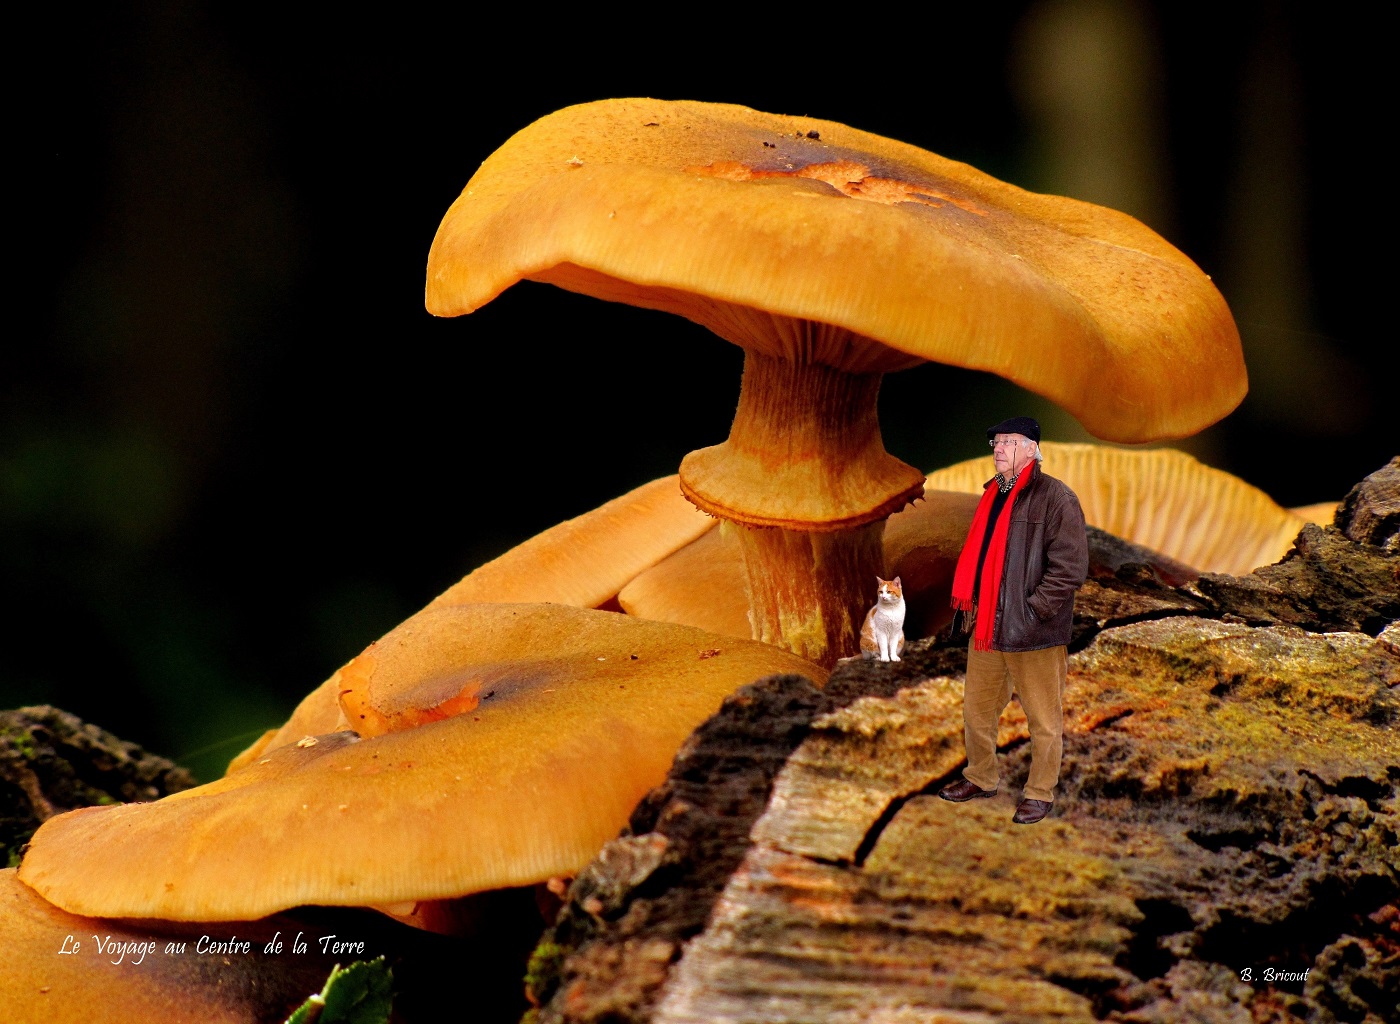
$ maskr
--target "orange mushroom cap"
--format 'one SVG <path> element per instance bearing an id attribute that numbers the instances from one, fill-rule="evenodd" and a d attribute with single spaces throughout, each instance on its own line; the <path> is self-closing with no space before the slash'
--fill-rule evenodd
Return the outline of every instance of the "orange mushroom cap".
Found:
<path id="1" fill-rule="evenodd" d="M 1190 435 L 1231 411 L 1245 394 L 1246 378 L 1238 334 L 1222 296 L 1193 262 L 1133 217 L 1076 200 L 1027 192 L 953 160 L 833 122 L 769 114 L 724 104 L 620 98 L 565 108 L 526 126 L 484 162 L 443 219 L 429 255 L 426 303 L 438 315 L 470 313 L 522 278 L 543 281 L 602 298 L 678 313 L 764 356 L 819 362 L 852 373 L 878 373 L 930 360 L 994 372 L 1055 401 L 1098 437 L 1127 442 Z"/>
<path id="2" fill-rule="evenodd" d="M 0 1017 L 16 1024 L 104 1024 L 110 1022 L 140 1022 L 144 1024 L 255 1024 L 268 1020 L 282 1020 L 308 996 L 320 989 L 332 962 L 317 950 L 295 956 L 264 954 L 265 945 L 286 921 L 242 922 L 221 932 L 215 941 L 246 940 L 252 944 L 247 955 L 216 956 L 197 953 L 199 935 L 165 933 L 131 921 L 110 921 L 76 916 L 50 904 L 17 878 L 15 869 L 0 870 Z M 182 953 L 167 952 L 167 942 L 185 945 Z M 291 931 L 283 930 L 281 937 L 290 944 Z"/>
<path id="3" fill-rule="evenodd" d="M 190 920 L 244 919 L 303 904 L 381 905 L 451 897 L 574 874 L 624 825 L 637 801 L 664 777 L 683 739 L 741 685 L 772 673 L 796 672 L 824 683 L 822 669 L 768 645 L 613 613 L 537 604 L 455 606 L 426 609 L 391 632 L 345 670 L 347 712 L 372 738 L 341 732 L 281 747 L 220 780 L 153 803 L 86 808 L 51 818 L 36 832 L 20 869 L 22 879 L 51 901 L 74 913 Z"/>
<path id="4" fill-rule="evenodd" d="M 635 576 L 712 528 L 716 522 L 683 499 L 675 474 L 638 487 L 590 511 L 545 530 L 476 569 L 432 601 L 429 607 L 485 602 L 497 603 L 550 602 L 580 607 L 597 607 L 610 601 Z M 350 727 L 339 704 L 342 668 L 303 699 L 283 727 L 269 731 L 231 761 L 229 771 L 238 770 L 266 752 L 301 739 Z"/>

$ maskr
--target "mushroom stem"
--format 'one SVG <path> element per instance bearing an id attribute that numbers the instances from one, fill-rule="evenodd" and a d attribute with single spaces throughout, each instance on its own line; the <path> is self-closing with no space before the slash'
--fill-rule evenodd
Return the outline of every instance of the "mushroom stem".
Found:
<path id="1" fill-rule="evenodd" d="M 828 667 L 859 651 L 859 630 L 873 591 L 875 577 L 884 571 L 882 538 L 884 520 L 847 530 L 823 533 L 737 526 L 749 605 L 749 617 L 753 638 L 785 648 L 803 658 Z"/>
<path id="2" fill-rule="evenodd" d="M 876 409 L 882 374 L 847 372 L 802 358 L 782 359 L 749 348 L 746 357 L 738 408 L 727 442 L 686 455 L 681 467 L 681 489 L 696 506 L 739 527 L 752 635 L 828 667 L 858 649 L 858 632 L 876 575 L 884 571 L 881 537 L 885 518 L 922 494 L 922 474 L 885 452 Z"/>
<path id="3" fill-rule="evenodd" d="M 749 348 L 746 353 L 739 403 L 727 442 L 690 453 L 681 464 L 682 491 L 698 507 L 721 518 L 746 525 L 830 533 L 880 521 L 922 494 L 923 474 L 885 452 L 876 407 L 882 373 L 850 373 L 803 359 L 778 359 Z"/>

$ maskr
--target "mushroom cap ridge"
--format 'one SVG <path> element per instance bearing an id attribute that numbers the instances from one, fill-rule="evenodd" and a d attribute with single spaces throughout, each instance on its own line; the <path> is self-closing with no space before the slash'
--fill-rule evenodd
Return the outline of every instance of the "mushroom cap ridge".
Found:
<path id="1" fill-rule="evenodd" d="M 429 254 L 426 302 L 439 315 L 470 313 L 522 278 L 545 281 L 599 297 L 679 313 L 744 346 L 785 358 L 810 359 L 853 372 L 881 372 L 931 360 L 997 373 L 1057 402 L 1099 437 L 1126 442 L 1188 435 L 1221 418 L 1241 401 L 1247 382 L 1237 330 L 1220 293 L 1193 262 L 1145 226 L 1125 214 L 1068 198 L 1034 194 L 915 147 L 827 121 L 768 114 L 733 105 L 623 98 L 565 108 L 528 125 L 486 160 L 445 216 Z"/>

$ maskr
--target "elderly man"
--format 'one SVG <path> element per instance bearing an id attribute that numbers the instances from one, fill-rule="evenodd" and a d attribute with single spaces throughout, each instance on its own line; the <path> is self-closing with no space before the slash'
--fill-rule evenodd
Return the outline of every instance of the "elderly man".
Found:
<path id="1" fill-rule="evenodd" d="M 1077 496 L 1063 483 L 1040 470 L 1040 425 L 1030 417 L 1014 417 L 987 430 L 997 474 L 986 486 L 955 570 L 952 601 L 971 626 L 964 700 L 965 742 L 968 762 L 961 779 L 944 787 L 938 795 L 954 802 L 996 796 L 999 780 L 995 741 L 1000 714 L 1015 692 L 1028 718 L 1031 743 L 1031 768 L 1013 822 L 1030 825 L 1044 818 L 1052 806 L 1062 756 L 1063 698 L 1075 590 L 1087 579 L 1088 555 L 1085 521 Z"/>

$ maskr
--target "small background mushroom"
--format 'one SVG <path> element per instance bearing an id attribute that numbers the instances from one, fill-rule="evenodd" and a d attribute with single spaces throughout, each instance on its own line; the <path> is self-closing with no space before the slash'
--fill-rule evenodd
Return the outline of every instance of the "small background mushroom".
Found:
<path id="1" fill-rule="evenodd" d="M 1065 481 L 1079 496 L 1088 524 L 1152 549 L 1202 571 L 1242 575 L 1259 566 L 1271 564 L 1285 555 L 1305 522 L 1317 520 L 1283 508 L 1262 491 L 1173 449 L 1135 450 L 1098 445 L 1045 442 L 1041 445 L 1046 472 Z M 995 473 L 991 456 L 980 457 L 928 474 L 928 487 L 978 494 Z"/>

